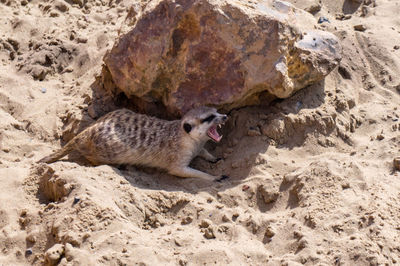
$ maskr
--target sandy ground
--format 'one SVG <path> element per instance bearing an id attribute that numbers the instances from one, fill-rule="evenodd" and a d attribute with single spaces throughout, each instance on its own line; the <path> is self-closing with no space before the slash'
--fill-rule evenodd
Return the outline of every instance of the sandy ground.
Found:
<path id="1" fill-rule="evenodd" d="M 147 2 L 92 0 L 84 1 L 40 0 L 0 0 L 0 265 L 60 264 L 65 265 L 202 265 L 206 264 L 229 265 L 394 265 L 400 263 L 400 175 L 393 167 L 393 159 L 400 154 L 400 2 L 396 0 L 376 0 L 364 6 L 352 1 L 322 1 L 316 20 L 321 16 L 328 18 L 320 27 L 332 32 L 339 37 L 344 48 L 344 57 L 340 67 L 329 75 L 324 82 L 303 90 L 287 100 L 279 101 L 268 107 L 244 108 L 230 112 L 230 122 L 224 129 L 224 139 L 219 145 L 209 145 L 213 153 L 226 159 L 214 166 L 197 158 L 193 164 L 198 168 L 211 173 L 230 174 L 231 179 L 219 184 L 190 179 L 183 180 L 149 169 L 141 169 L 130 166 L 123 170 L 108 166 L 93 167 L 75 160 L 65 160 L 49 165 L 37 165 L 36 161 L 56 149 L 79 130 L 91 122 L 89 106 L 92 100 L 93 85 L 101 71 L 102 57 L 110 49 L 131 6 L 139 10 Z M 309 8 L 315 1 L 290 1 L 301 8 Z"/>

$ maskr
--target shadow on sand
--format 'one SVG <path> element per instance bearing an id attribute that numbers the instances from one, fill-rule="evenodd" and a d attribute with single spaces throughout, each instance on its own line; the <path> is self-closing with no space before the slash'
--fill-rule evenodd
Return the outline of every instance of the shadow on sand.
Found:
<path id="1" fill-rule="evenodd" d="M 256 160 L 259 154 L 265 153 L 268 149 L 270 142 L 266 136 L 249 136 L 247 132 L 249 127 L 257 122 L 263 115 L 272 117 L 280 115 L 296 114 L 303 109 L 311 109 L 318 108 L 325 100 L 324 82 L 320 82 L 296 93 L 288 99 L 277 99 L 264 106 L 246 107 L 233 110 L 228 114 L 230 118 L 222 130 L 223 138 L 221 142 L 217 144 L 209 142 L 205 145 L 209 151 L 216 156 L 225 158 L 216 164 L 211 163 L 199 158 L 193 159 L 191 166 L 199 170 L 215 175 L 227 175 L 231 177 L 221 182 L 213 182 L 191 178 L 186 179 L 174 177 L 156 169 L 141 168 L 134 166 L 113 167 L 114 171 L 130 182 L 132 186 L 144 189 L 153 190 L 182 191 L 195 194 L 202 191 L 206 191 L 212 194 L 237 186 L 249 175 L 252 169 L 256 164 Z M 104 114 L 122 107 L 131 109 L 139 113 L 143 106 L 133 106 L 131 100 L 124 95 L 114 95 L 104 91 L 101 78 L 97 78 L 91 86 L 92 92 L 92 100 L 87 109 L 83 110 L 82 120 L 73 127 L 74 132 L 78 133 Z M 298 140 L 294 139 L 278 147 L 289 148 L 300 146 L 304 143 L 304 138 Z M 88 165 L 86 160 L 73 152 L 68 158 L 83 165 Z M 165 111 L 156 109 L 157 103 L 153 103 L 153 115 L 164 113 L 160 118 L 165 118 Z M 233 167 L 235 163 L 240 167 Z M 153 182 L 155 177 L 157 181 Z"/>

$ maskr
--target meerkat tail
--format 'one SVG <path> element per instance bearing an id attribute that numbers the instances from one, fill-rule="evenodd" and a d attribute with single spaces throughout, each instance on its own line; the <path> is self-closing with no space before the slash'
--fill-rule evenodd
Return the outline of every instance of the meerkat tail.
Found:
<path id="1" fill-rule="evenodd" d="M 73 143 L 74 142 L 70 141 L 63 147 L 57 151 L 50 155 L 43 158 L 36 163 L 52 163 L 60 159 L 71 152 L 74 148 L 73 147 Z"/>

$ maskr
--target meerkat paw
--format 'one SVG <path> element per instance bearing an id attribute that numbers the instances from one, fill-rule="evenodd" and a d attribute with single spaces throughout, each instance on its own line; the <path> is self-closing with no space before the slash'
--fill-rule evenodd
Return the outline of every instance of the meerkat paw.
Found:
<path id="1" fill-rule="evenodd" d="M 214 180 L 217 182 L 221 182 L 226 179 L 229 179 L 230 177 L 226 175 L 222 175 L 218 178 Z"/>
<path id="2" fill-rule="evenodd" d="M 220 161 L 221 160 L 223 160 L 223 158 L 215 158 L 212 160 L 207 160 L 212 163 L 216 163 Z"/>
<path id="3" fill-rule="evenodd" d="M 223 158 L 217 158 L 211 154 L 204 148 L 203 148 L 198 155 L 200 157 L 210 162 L 215 163 L 222 159 Z"/>

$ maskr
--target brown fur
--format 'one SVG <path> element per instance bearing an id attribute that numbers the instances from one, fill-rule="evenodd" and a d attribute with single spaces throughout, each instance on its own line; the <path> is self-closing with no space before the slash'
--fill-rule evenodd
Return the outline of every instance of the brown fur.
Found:
<path id="1" fill-rule="evenodd" d="M 40 160 L 39 163 L 51 163 L 60 159 L 75 149 L 94 165 L 105 164 L 130 164 L 161 168 L 166 170 L 170 173 L 182 177 L 198 177 L 208 179 L 218 178 L 188 167 L 190 161 L 196 156 L 201 156 L 210 161 L 216 161 L 215 157 L 208 153 L 203 147 L 208 138 L 206 132 L 211 124 L 221 124 L 226 120 L 226 116 L 217 113 L 214 108 L 200 107 L 190 111 L 180 120 L 168 121 L 133 112 L 127 109 L 116 110 L 104 116 L 80 133 L 58 151 Z M 200 121 L 212 113 L 216 118 L 209 124 Z M 187 133 L 183 128 L 183 123 L 189 123 L 193 129 Z"/>

